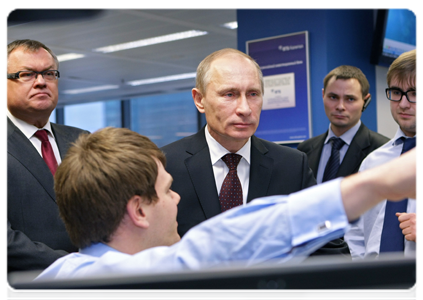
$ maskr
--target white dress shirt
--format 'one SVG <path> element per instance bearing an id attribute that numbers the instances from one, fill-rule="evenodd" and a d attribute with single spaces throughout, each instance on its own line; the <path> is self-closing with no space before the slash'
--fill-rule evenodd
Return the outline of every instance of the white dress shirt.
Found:
<path id="1" fill-rule="evenodd" d="M 358 222 L 354 224 L 349 232 L 345 235 L 345 239 L 348 244 L 353 259 L 358 259 L 366 257 L 378 257 L 380 248 L 380 244 L 385 214 L 386 200 L 385 200 L 362 215 Z M 359 171 L 370 169 L 387 162 L 401 155 L 403 143 L 397 143 L 398 139 L 406 135 L 398 128 L 395 137 L 382 146 L 371 153 L 364 159 L 360 167 Z M 405 239 L 404 252 L 405 256 L 414 256 L 416 249 L 416 243 Z M 416 199 L 409 199 L 407 206 L 407 213 L 416 213 Z"/>
<path id="2" fill-rule="evenodd" d="M 280 264 L 290 261 L 300 262 L 316 250 L 335 238 L 341 237 L 349 227 L 341 196 L 340 187 L 341 179 L 336 179 L 287 196 L 270 196 L 257 199 L 245 205 L 236 207 L 207 220 L 194 227 L 185 234 L 180 241 L 171 246 L 163 246 L 151 248 L 132 255 L 120 252 L 102 243 L 92 245 L 57 260 L 42 273 L 36 280 L 45 279 L 61 279 L 80 278 L 110 274 L 147 274 L 187 270 L 197 270 L 209 267 L 226 266 L 233 264 L 246 267 L 265 262 Z"/>
<path id="3" fill-rule="evenodd" d="M 39 153 L 42 158 L 41 144 L 41 140 L 33 135 L 40 129 L 44 129 L 47 131 L 50 144 L 51 144 L 56 160 L 58 165 L 60 165 L 61 161 L 60 153 L 54 136 L 51 127 L 50 121 L 47 122 L 43 128 L 38 128 L 35 126 L 19 119 L 15 117 L 7 110 L 7 116 L 12 122 L 29 140 L 34 146 Z"/>
<path id="4" fill-rule="evenodd" d="M 229 172 L 229 169 L 226 164 L 221 158 L 230 152 L 215 140 L 210 134 L 207 126 L 206 125 L 205 132 L 206 141 L 209 148 L 211 161 L 217 190 L 219 194 L 224 180 L 226 176 Z M 242 156 L 237 168 L 237 173 L 241 184 L 243 197 L 243 203 L 245 206 L 247 198 L 249 185 L 250 164 L 251 154 L 251 138 L 249 138 L 246 144 L 236 153 Z"/>
<path id="5" fill-rule="evenodd" d="M 318 169 L 317 176 L 316 180 L 318 184 L 322 183 L 324 172 L 328 161 L 331 155 L 332 145 L 328 140 L 333 137 L 337 137 L 333 132 L 330 124 L 329 126 L 328 134 L 325 140 L 320 159 Z M 340 137 L 345 143 L 340 150 L 340 163 L 341 165 L 343 160 L 351 142 L 359 129 L 361 125 L 361 121 L 360 119 L 356 125 L 355 125 L 342 135 Z"/>

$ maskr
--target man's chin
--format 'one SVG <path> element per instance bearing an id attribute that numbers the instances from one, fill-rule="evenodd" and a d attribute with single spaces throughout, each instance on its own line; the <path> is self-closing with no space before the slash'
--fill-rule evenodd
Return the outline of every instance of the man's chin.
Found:
<path id="1" fill-rule="evenodd" d="M 247 127 L 236 127 L 230 132 L 230 136 L 235 139 L 240 139 L 240 140 L 244 139 L 248 139 L 250 137 L 255 133 L 256 129 L 256 127 L 249 126 Z"/>

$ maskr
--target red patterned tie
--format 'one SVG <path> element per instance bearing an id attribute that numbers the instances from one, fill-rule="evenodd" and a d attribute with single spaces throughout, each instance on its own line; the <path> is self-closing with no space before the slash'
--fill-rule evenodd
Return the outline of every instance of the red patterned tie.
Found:
<path id="1" fill-rule="evenodd" d="M 41 150 L 43 158 L 53 175 L 55 174 L 58 165 L 52 148 L 50 143 L 48 137 L 46 130 L 39 130 L 33 135 L 36 136 L 42 143 Z"/>
<path id="2" fill-rule="evenodd" d="M 219 196 L 221 207 L 221 211 L 223 212 L 233 207 L 238 206 L 243 204 L 242 187 L 239 179 L 237 173 L 237 167 L 242 157 L 241 155 L 230 153 L 222 157 L 222 160 L 225 162 L 229 169 L 229 172 L 223 182 Z"/>

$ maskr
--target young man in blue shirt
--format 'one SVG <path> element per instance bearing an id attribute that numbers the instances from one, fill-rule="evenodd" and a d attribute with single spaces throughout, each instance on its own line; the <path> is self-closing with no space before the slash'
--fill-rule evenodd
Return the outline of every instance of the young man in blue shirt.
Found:
<path id="1" fill-rule="evenodd" d="M 246 266 L 272 260 L 276 263 L 283 263 L 295 259 L 300 261 L 329 241 L 344 234 L 350 222 L 383 199 L 401 199 L 406 196 L 415 196 L 415 150 L 386 165 L 345 179 L 339 179 L 286 196 L 271 196 L 257 199 L 250 204 L 233 208 L 194 227 L 180 239 L 177 230 L 176 213 L 180 196 L 171 190 L 172 178 L 165 170 L 165 155 L 147 138 L 125 128 L 106 128 L 89 135 L 81 136 L 58 168 L 55 179 L 55 187 L 59 209 L 71 239 L 80 251 L 59 259 L 41 274 L 37 280 L 62 279 L 100 276 L 105 273 L 122 274 L 134 274 L 176 271 L 226 265 L 233 263 Z M 400 165 L 407 166 L 407 171 L 391 172 Z M 388 179 L 386 173 L 393 173 Z"/>

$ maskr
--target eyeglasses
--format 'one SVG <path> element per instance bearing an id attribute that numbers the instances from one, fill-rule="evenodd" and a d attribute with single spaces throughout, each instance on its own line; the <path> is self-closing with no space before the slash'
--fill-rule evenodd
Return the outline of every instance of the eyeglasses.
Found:
<path id="1" fill-rule="evenodd" d="M 416 103 L 416 91 L 417 90 L 413 89 L 408 90 L 405 92 L 398 88 L 386 88 L 386 96 L 389 100 L 399 102 L 402 98 L 404 94 L 410 103 Z"/>
<path id="2" fill-rule="evenodd" d="M 7 79 L 20 79 L 25 82 L 34 81 L 32 80 L 36 79 L 39 74 L 47 81 L 52 81 L 57 80 L 60 76 L 60 74 L 58 70 L 47 70 L 39 72 L 33 71 L 20 71 L 16 73 L 8 73 L 7 75 Z"/>

